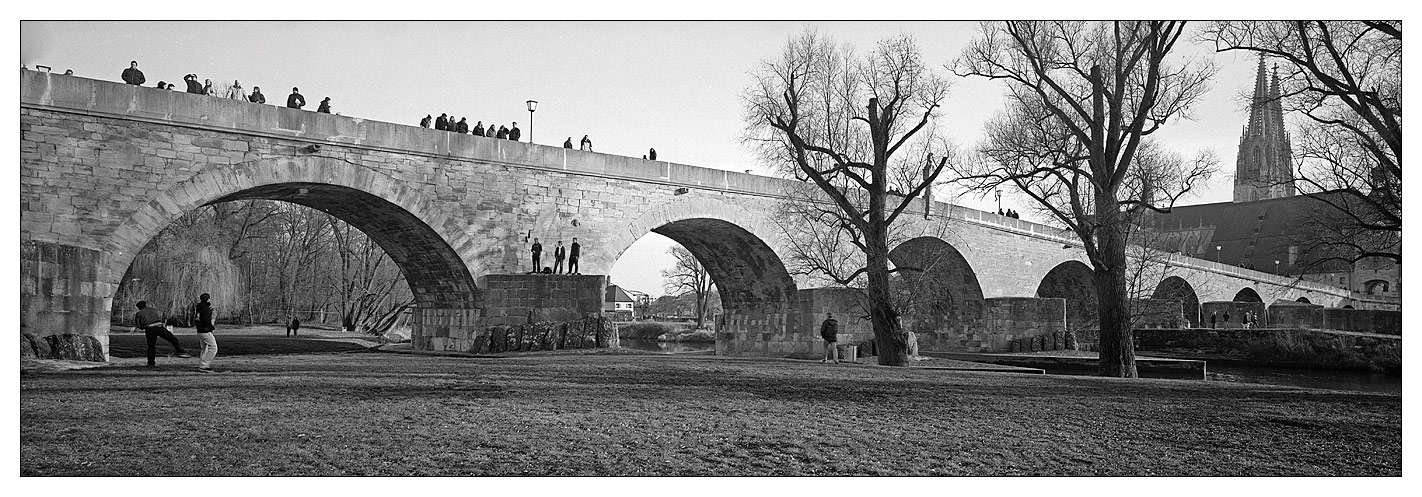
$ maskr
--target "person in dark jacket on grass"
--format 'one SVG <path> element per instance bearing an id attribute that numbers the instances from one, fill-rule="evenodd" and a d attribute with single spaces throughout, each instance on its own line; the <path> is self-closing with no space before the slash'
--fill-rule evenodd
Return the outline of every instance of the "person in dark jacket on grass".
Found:
<path id="1" fill-rule="evenodd" d="M 162 315 L 156 309 L 147 307 L 146 301 L 140 301 L 135 305 L 139 310 L 135 316 L 135 332 L 141 330 L 145 333 L 147 346 L 147 365 L 151 367 L 156 365 L 155 359 L 156 355 L 156 340 L 161 337 L 170 344 L 177 353 L 178 358 L 188 358 L 192 356 L 187 354 L 182 346 L 167 327 Z"/>
<path id="2" fill-rule="evenodd" d="M 301 322 L 293 315 L 289 315 L 287 324 L 286 329 L 287 337 L 297 336 Z"/>
<path id="3" fill-rule="evenodd" d="M 136 61 L 131 61 L 131 66 L 122 72 L 122 79 L 125 83 L 133 85 L 141 85 L 145 82 L 145 78 L 141 70 L 138 69 Z"/>
<path id="4" fill-rule="evenodd" d="M 837 344 L 837 338 L 838 330 L 837 321 L 833 318 L 832 313 L 826 312 L 826 318 L 822 323 L 820 330 L 821 337 L 825 342 L 825 354 L 822 363 L 832 359 L 835 364 L 839 363 Z"/>
<path id="5" fill-rule="evenodd" d="M 210 294 L 204 292 L 200 297 L 200 303 L 196 305 L 197 317 L 196 329 L 201 343 L 198 371 L 212 373 L 211 364 L 216 355 L 218 348 L 214 333 L 215 328 L 210 300 Z"/>

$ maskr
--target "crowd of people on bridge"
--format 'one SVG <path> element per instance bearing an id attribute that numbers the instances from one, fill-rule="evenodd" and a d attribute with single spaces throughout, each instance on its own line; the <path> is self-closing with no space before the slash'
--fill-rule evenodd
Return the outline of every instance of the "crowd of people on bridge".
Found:
<path id="1" fill-rule="evenodd" d="M 541 259 L 543 247 L 539 239 L 535 237 L 531 246 L 532 264 L 533 269 L 528 274 L 579 274 L 579 260 L 581 253 L 581 246 L 576 237 L 572 238 L 572 243 L 566 250 L 561 240 L 557 241 L 553 252 L 554 266 L 544 266 Z M 562 269 L 565 257 L 569 263 L 566 272 Z"/>
<path id="2" fill-rule="evenodd" d="M 205 79 L 200 82 L 197 74 L 186 74 L 183 78 L 186 93 L 205 95 L 213 97 L 245 101 L 260 104 L 266 104 L 266 98 L 259 86 L 253 86 L 251 94 L 247 93 L 238 79 L 229 84 L 214 85 L 211 79 Z M 127 84 L 141 86 L 147 82 L 144 74 L 138 67 L 138 61 L 131 61 L 130 67 L 122 72 L 121 78 Z M 295 86 L 288 97 L 286 107 L 301 110 L 306 104 L 306 100 Z M 320 102 L 317 113 L 331 113 L 331 97 L 327 96 Z M 171 90 L 177 89 L 173 83 L 159 81 L 156 86 L 158 89 Z M 65 74 L 72 74 L 71 70 Z"/>
<path id="3" fill-rule="evenodd" d="M 1012 209 L 1007 209 L 1004 213 L 1003 209 L 999 208 L 998 213 L 1000 216 L 1009 217 L 1007 218 L 1021 219 L 1017 212 Z"/>
<path id="4" fill-rule="evenodd" d="M 492 122 L 486 129 L 482 121 L 477 121 L 471 129 L 465 117 L 460 117 L 457 122 L 452 114 L 443 113 L 436 118 L 429 114 L 420 120 L 420 127 L 463 134 L 471 134 L 476 136 L 519 141 L 521 137 L 521 131 L 514 121 L 510 128 L 500 125 L 496 128 Z"/>

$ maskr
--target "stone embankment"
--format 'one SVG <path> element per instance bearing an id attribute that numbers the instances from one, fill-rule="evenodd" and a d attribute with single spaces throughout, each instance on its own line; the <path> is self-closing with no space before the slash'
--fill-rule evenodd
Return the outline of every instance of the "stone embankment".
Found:
<path id="1" fill-rule="evenodd" d="M 486 334 L 475 337 L 469 353 L 492 353 L 522 351 L 544 351 L 570 349 L 603 348 L 617 348 L 619 339 L 617 326 L 609 319 L 599 314 L 591 314 L 581 319 L 559 322 L 544 321 L 519 325 L 504 325 L 494 326 L 486 330 Z"/>

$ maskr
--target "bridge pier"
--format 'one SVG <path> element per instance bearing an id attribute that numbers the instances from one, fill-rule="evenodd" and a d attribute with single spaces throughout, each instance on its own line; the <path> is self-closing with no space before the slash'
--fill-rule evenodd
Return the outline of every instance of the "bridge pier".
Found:
<path id="1" fill-rule="evenodd" d="M 108 361 L 108 335 L 114 286 L 100 278 L 101 251 L 54 243 L 22 239 L 20 250 L 20 324 L 22 357 L 29 353 L 41 358 L 100 361 Z"/>

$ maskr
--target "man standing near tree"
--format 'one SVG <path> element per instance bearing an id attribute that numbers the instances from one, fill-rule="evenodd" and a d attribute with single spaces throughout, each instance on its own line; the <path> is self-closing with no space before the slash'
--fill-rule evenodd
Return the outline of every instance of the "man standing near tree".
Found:
<path id="1" fill-rule="evenodd" d="M 822 363 L 832 359 L 835 364 L 839 363 L 837 344 L 837 337 L 838 331 L 837 320 L 833 318 L 832 313 L 826 312 L 826 318 L 822 323 L 820 329 L 820 333 L 825 342 L 825 353 L 822 359 Z"/>
<path id="2" fill-rule="evenodd" d="M 196 305 L 197 317 L 196 329 L 201 343 L 201 348 L 197 370 L 201 372 L 212 373 L 211 363 L 215 357 L 218 348 L 214 333 L 215 327 L 213 323 L 213 313 L 210 302 L 210 294 L 204 292 L 200 297 L 200 303 Z"/>

